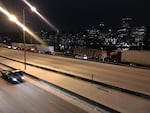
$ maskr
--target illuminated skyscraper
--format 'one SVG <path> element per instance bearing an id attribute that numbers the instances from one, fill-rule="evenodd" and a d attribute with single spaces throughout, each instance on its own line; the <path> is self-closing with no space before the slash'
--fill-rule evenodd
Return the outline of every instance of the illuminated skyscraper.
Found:
<path id="1" fill-rule="evenodd" d="M 123 18 L 122 21 L 122 27 L 120 29 L 119 28 L 117 32 L 118 36 L 118 43 L 129 44 L 130 44 L 131 36 L 131 28 L 130 23 L 132 19 L 133 18 Z"/>
<path id="2" fill-rule="evenodd" d="M 132 20 L 132 18 L 122 18 L 122 27 L 125 28 L 130 28 L 130 23 Z"/>

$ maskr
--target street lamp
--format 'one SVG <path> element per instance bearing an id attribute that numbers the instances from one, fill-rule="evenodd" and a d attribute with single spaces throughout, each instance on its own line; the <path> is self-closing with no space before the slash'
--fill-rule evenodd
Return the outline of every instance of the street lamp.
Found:
<path id="1" fill-rule="evenodd" d="M 35 7 L 30 4 L 27 0 L 21 0 L 29 7 L 30 7 L 33 12 L 37 15 L 45 22 L 54 30 L 57 31 L 58 29 L 49 21 L 43 16 L 42 15 L 42 14 L 37 11 Z"/>
<path id="2" fill-rule="evenodd" d="M 26 31 L 27 30 L 23 29 L 23 36 L 24 50 L 24 70 L 26 70 Z M 25 27 L 25 18 L 26 20 L 25 15 L 25 8 L 23 8 L 23 13 L 22 11 L 23 19 L 23 24 Z M 36 8 L 35 7 L 31 7 L 31 11 L 35 12 L 36 10 Z"/>
<path id="3" fill-rule="evenodd" d="M 37 11 L 35 7 L 33 6 L 29 7 L 31 8 L 31 11 L 36 12 Z"/>
<path id="4" fill-rule="evenodd" d="M 15 22 L 17 19 L 18 18 L 14 15 L 10 15 L 9 17 L 10 21 Z"/>
<path id="5" fill-rule="evenodd" d="M 26 32 L 24 28 L 23 31 L 23 36 L 24 48 L 24 70 L 26 70 L 26 33 L 25 35 Z M 22 11 L 23 15 L 23 24 L 25 27 L 25 9 L 23 7 L 23 13 Z"/>
<path id="6" fill-rule="evenodd" d="M 24 44 L 24 47 L 25 47 L 26 42 L 25 41 L 25 33 L 27 32 L 29 34 L 36 40 L 40 43 L 44 45 L 46 44 L 42 39 L 33 33 L 30 29 L 23 25 L 25 25 L 25 9 L 23 9 L 23 24 L 19 21 L 18 20 L 15 16 L 8 12 L 7 10 L 0 6 L 0 12 L 1 12 L 5 15 L 13 22 L 19 26 L 19 27 L 23 29 Z M 24 58 L 25 70 L 26 68 L 26 49 L 24 48 Z M 35 9 L 34 7 L 33 9 Z"/>

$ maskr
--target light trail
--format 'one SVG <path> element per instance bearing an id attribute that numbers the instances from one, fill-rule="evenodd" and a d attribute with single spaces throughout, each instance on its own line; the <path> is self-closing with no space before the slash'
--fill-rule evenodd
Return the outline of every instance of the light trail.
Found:
<path id="1" fill-rule="evenodd" d="M 33 33 L 30 29 L 25 26 L 19 21 L 18 20 L 15 16 L 11 14 L 5 9 L 0 6 L 0 11 L 5 15 L 12 21 L 15 23 L 29 34 L 36 40 L 41 44 L 47 45 L 46 44 L 42 39 L 39 38 L 41 37 L 39 37 Z"/>
<path id="2" fill-rule="evenodd" d="M 44 21 L 54 30 L 58 32 L 59 30 L 50 22 L 43 16 L 37 11 L 35 7 L 30 4 L 27 0 L 21 0 L 29 7 L 30 7 L 33 12 L 34 12 Z"/>

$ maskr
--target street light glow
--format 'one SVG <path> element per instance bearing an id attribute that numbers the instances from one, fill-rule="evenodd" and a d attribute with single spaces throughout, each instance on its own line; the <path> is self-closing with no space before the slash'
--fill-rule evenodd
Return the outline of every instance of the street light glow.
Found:
<path id="1" fill-rule="evenodd" d="M 34 13 L 35 12 L 37 11 L 35 7 L 32 6 L 31 9 Z"/>
<path id="2" fill-rule="evenodd" d="M 40 43 L 46 45 L 46 43 L 40 38 L 36 35 L 28 28 L 19 21 L 17 19 L 14 15 L 11 14 L 6 10 L 0 6 L 0 12 L 1 12 L 5 15 L 12 21 L 15 23 L 29 34 L 36 40 Z"/>
<path id="3" fill-rule="evenodd" d="M 10 14 L 9 19 L 14 22 L 17 21 L 17 17 L 15 15 L 11 15 Z"/>
<path id="4" fill-rule="evenodd" d="M 27 6 L 31 8 L 32 11 L 36 13 L 39 17 L 49 25 L 49 28 L 50 26 L 53 30 L 58 31 L 58 29 L 50 22 L 43 16 L 37 11 L 35 7 L 30 4 L 27 0 L 22 0 Z"/>

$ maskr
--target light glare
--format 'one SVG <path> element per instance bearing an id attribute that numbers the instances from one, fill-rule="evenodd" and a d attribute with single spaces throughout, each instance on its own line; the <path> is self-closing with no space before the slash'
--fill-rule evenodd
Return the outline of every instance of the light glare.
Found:
<path id="1" fill-rule="evenodd" d="M 14 15 L 11 14 L 6 10 L 0 6 L 0 11 L 5 15 L 12 21 L 15 23 L 29 34 L 36 40 L 40 43 L 46 45 L 46 43 L 36 35 L 30 30 L 19 21 L 17 19 Z"/>
<path id="2" fill-rule="evenodd" d="M 43 16 L 36 10 L 36 8 L 31 5 L 28 1 L 24 0 L 22 0 L 27 6 L 31 8 L 31 10 L 32 10 L 44 21 L 54 30 L 57 31 L 59 30 L 50 22 Z"/>
<path id="3" fill-rule="evenodd" d="M 18 20 L 17 19 L 16 16 L 12 15 L 11 16 L 10 14 L 9 19 L 14 22 Z"/>
<path id="4" fill-rule="evenodd" d="M 35 7 L 31 7 L 31 10 L 34 12 L 36 12 L 36 8 Z"/>

